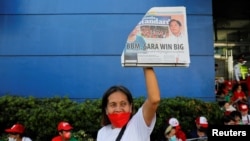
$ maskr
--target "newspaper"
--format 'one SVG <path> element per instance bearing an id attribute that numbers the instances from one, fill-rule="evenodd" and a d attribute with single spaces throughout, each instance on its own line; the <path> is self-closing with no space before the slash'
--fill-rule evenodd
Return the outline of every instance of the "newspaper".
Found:
<path id="1" fill-rule="evenodd" d="M 123 51 L 121 57 L 121 63 L 123 67 L 131 67 L 154 66 L 163 66 L 188 67 L 190 63 L 190 59 L 189 48 L 187 27 L 186 20 L 186 7 L 152 7 L 146 14 L 129 35 Z"/>

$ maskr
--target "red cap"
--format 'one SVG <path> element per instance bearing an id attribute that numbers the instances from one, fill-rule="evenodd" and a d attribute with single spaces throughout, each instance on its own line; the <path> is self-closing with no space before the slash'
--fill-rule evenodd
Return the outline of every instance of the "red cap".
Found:
<path id="1" fill-rule="evenodd" d="M 17 133 L 21 134 L 24 133 L 25 127 L 21 124 L 17 124 L 19 123 L 15 124 L 10 128 L 9 129 L 5 129 L 5 132 L 10 133 Z"/>
<path id="2" fill-rule="evenodd" d="M 226 86 L 230 89 L 232 89 L 232 82 L 230 81 L 229 80 L 226 84 Z"/>
<path id="3" fill-rule="evenodd" d="M 246 104 L 243 104 L 239 105 L 239 110 L 242 111 L 247 111 L 248 110 L 248 106 Z"/>
<path id="4" fill-rule="evenodd" d="M 70 130 L 74 128 L 67 122 L 63 122 L 65 121 L 61 122 L 58 124 L 58 131 L 64 130 L 68 131 L 66 130 Z"/>
<path id="5" fill-rule="evenodd" d="M 169 126 L 170 124 L 171 126 L 177 128 L 175 129 L 180 129 L 180 125 L 178 120 L 175 118 L 170 118 L 168 122 L 169 122 Z"/>
<path id="6" fill-rule="evenodd" d="M 208 123 L 206 117 L 202 116 L 198 117 L 197 117 L 195 121 L 196 123 L 197 124 L 204 128 L 207 128 L 208 127 Z"/>

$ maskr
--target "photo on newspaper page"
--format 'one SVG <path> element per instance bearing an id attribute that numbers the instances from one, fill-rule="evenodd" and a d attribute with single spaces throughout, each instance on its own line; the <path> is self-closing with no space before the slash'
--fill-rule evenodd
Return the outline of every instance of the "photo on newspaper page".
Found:
<path id="1" fill-rule="evenodd" d="M 186 15 L 186 7 L 152 7 L 146 14 L 142 19 L 135 27 L 128 36 L 124 49 L 121 56 L 121 63 L 123 67 L 133 67 L 158 66 L 181 67 L 188 67 L 190 63 L 189 45 L 188 38 Z"/>

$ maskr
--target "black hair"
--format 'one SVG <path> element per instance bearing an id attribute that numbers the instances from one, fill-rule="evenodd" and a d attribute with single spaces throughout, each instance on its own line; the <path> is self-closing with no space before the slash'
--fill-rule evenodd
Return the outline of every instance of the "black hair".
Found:
<path id="1" fill-rule="evenodd" d="M 244 61 L 245 59 L 245 55 L 244 54 L 240 54 L 239 56 L 238 54 L 237 60 L 243 59 Z"/>
<path id="2" fill-rule="evenodd" d="M 242 116 L 240 112 L 238 111 L 233 111 L 230 113 L 230 117 L 231 115 L 235 120 L 235 116 L 236 118 L 237 116 L 241 118 L 239 119 L 242 119 Z"/>
<path id="3" fill-rule="evenodd" d="M 223 124 L 228 123 L 231 121 L 235 121 L 235 119 L 230 115 L 224 115 L 222 118 L 222 122 Z"/>
<path id="4" fill-rule="evenodd" d="M 180 26 L 182 26 L 182 25 L 180 21 L 175 19 L 171 19 L 169 22 L 169 26 L 172 22 L 178 22 L 176 23 Z"/>
<path id="5" fill-rule="evenodd" d="M 125 94 L 123 95 L 126 95 L 128 101 L 132 106 L 132 110 L 135 110 L 134 109 L 133 106 L 134 106 L 133 103 L 133 98 L 131 93 L 126 87 L 119 85 L 113 85 L 115 86 L 111 86 L 104 94 L 102 100 L 102 105 L 101 110 L 102 108 L 102 120 L 101 122 L 103 126 L 107 125 L 111 123 L 107 115 L 106 114 L 106 110 L 108 102 L 108 99 L 111 94 L 115 92 L 119 91 L 123 93 Z M 135 111 L 133 111 L 132 112 L 133 113 Z"/>

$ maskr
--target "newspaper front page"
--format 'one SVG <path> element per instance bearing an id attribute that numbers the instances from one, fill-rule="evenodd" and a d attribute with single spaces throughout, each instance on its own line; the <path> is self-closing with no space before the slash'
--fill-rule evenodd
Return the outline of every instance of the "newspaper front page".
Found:
<path id="1" fill-rule="evenodd" d="M 188 67 L 190 63 L 190 59 L 188 37 L 186 19 L 186 7 L 152 7 L 146 14 L 129 35 L 123 51 L 121 57 L 121 63 L 123 67 L 132 67 L 155 66 L 161 66 Z"/>

